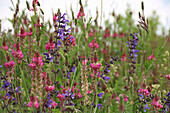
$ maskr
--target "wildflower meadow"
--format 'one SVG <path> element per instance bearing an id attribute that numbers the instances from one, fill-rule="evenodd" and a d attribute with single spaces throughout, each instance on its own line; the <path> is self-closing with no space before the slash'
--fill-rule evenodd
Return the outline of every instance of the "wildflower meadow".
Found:
<path id="1" fill-rule="evenodd" d="M 154 12 L 152 16 L 146 17 L 145 12 L 144 2 L 141 3 L 141 10 L 138 15 L 137 25 L 132 17 L 133 13 L 128 7 L 125 16 L 112 12 L 113 21 L 103 20 L 105 24 L 100 24 L 98 13 L 101 13 L 96 10 L 96 17 L 87 17 L 84 11 L 88 6 L 79 1 L 79 11 L 66 10 L 72 14 L 69 18 L 67 12 L 61 12 L 59 8 L 58 11 L 50 12 L 53 16 L 53 20 L 44 21 L 44 12 L 40 2 L 37 0 L 25 0 L 26 7 L 22 12 L 20 9 L 20 0 L 16 2 L 10 0 L 12 4 L 10 9 L 13 16 L 8 21 L 13 25 L 8 31 L 1 31 L 1 19 L 0 22 L 0 113 L 170 113 L 170 33 L 165 35 L 164 32 L 158 35 L 157 30 L 159 23 L 159 16 Z"/>

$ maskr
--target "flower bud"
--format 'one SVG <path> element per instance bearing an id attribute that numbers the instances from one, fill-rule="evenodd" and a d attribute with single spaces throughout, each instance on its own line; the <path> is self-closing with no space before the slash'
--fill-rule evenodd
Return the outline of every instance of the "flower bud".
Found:
<path id="1" fill-rule="evenodd" d="M 144 2 L 142 0 L 141 7 L 144 12 Z"/>

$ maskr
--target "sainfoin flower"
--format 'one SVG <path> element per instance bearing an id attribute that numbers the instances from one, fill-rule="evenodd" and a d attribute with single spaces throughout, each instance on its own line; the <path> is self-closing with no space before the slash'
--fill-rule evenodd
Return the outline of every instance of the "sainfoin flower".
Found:
<path id="1" fill-rule="evenodd" d="M 47 43 L 45 47 L 47 49 L 45 50 L 50 50 L 54 49 L 55 45 L 54 43 Z"/>
<path id="2" fill-rule="evenodd" d="M 153 98 L 151 105 L 154 105 L 155 108 L 159 108 L 159 109 L 163 107 L 160 103 L 159 105 L 159 97 L 154 97 L 156 98 Z"/>
<path id="3" fill-rule="evenodd" d="M 146 96 L 150 95 L 149 94 L 149 93 L 148 89 L 139 89 L 138 92 L 144 94 Z"/>
<path id="4" fill-rule="evenodd" d="M 92 63 L 91 62 L 90 67 L 95 70 L 100 68 L 101 67 L 101 63 L 96 63 L 98 64 Z"/>
<path id="5" fill-rule="evenodd" d="M 30 63 L 29 66 L 33 69 L 35 69 L 36 66 L 35 63 Z"/>
<path id="6" fill-rule="evenodd" d="M 9 61 L 9 63 L 7 62 L 4 63 L 4 65 L 7 69 L 11 69 L 15 67 L 15 62 L 13 61 Z"/>
<path id="7" fill-rule="evenodd" d="M 153 54 L 147 58 L 149 62 L 150 58 L 152 61 L 152 58 L 155 62 L 156 61 L 155 56 Z"/>
<path id="8" fill-rule="evenodd" d="M 103 35 L 104 38 L 109 38 L 110 36 L 110 31 L 108 27 L 107 29 L 106 27 L 105 32 Z"/>
<path id="9" fill-rule="evenodd" d="M 119 37 L 123 38 L 124 36 L 125 38 L 125 34 L 122 32 L 120 32 L 119 35 Z"/>
<path id="10" fill-rule="evenodd" d="M 21 27 L 20 34 L 18 34 L 19 37 L 23 39 L 25 39 L 26 34 L 27 35 L 23 27 Z"/>
<path id="11" fill-rule="evenodd" d="M 90 44 L 89 42 L 89 47 L 92 48 L 93 48 L 97 49 L 99 46 L 96 40 L 93 40 Z"/>
<path id="12" fill-rule="evenodd" d="M 166 77 L 169 81 L 170 79 L 170 75 L 166 75 Z"/>
<path id="13" fill-rule="evenodd" d="M 81 16 L 85 16 L 84 12 L 83 7 L 81 7 L 77 16 L 78 20 Z"/>
<path id="14" fill-rule="evenodd" d="M 55 89 L 54 85 L 52 86 L 46 86 L 46 91 L 53 91 Z"/>
<path id="15" fill-rule="evenodd" d="M 121 61 L 127 61 L 127 55 L 125 54 L 124 53 L 121 57 Z"/>
<path id="16" fill-rule="evenodd" d="M 7 47 L 6 43 L 4 38 L 3 42 L 2 46 L 3 44 L 3 49 L 6 51 L 8 51 L 8 45 Z"/>
<path id="17" fill-rule="evenodd" d="M 38 53 L 35 53 L 32 60 L 34 64 L 35 62 L 36 66 L 42 66 L 43 64 L 42 56 L 39 56 L 41 55 L 37 52 Z"/>
<path id="18" fill-rule="evenodd" d="M 53 18 L 54 23 L 57 19 L 57 13 L 56 13 Z"/>
<path id="19" fill-rule="evenodd" d="M 29 107 L 33 107 L 33 103 L 32 102 L 28 102 L 27 106 Z"/>
<path id="20" fill-rule="evenodd" d="M 60 95 L 62 94 L 60 92 L 57 96 L 57 98 L 61 98 L 60 99 L 64 98 L 64 95 Z"/>
<path id="21" fill-rule="evenodd" d="M 39 108 L 39 104 L 37 100 L 34 105 L 34 107 Z"/>
<path id="22" fill-rule="evenodd" d="M 79 99 L 80 98 L 82 98 L 82 96 L 80 92 L 78 94 Z"/>
<path id="23" fill-rule="evenodd" d="M 128 101 L 128 97 L 126 96 L 124 99 L 125 103 L 126 102 Z"/>
<path id="24" fill-rule="evenodd" d="M 83 66 L 85 66 L 88 61 L 86 58 L 83 62 Z"/>
<path id="25" fill-rule="evenodd" d="M 119 37 L 118 36 L 118 34 L 116 32 L 113 34 L 113 38 Z"/>
<path id="26" fill-rule="evenodd" d="M 53 38 L 54 37 L 50 36 L 49 43 L 47 43 L 45 47 L 47 51 L 48 50 L 50 53 L 50 49 L 51 50 L 55 48 L 55 44 L 53 42 Z"/>
<path id="27" fill-rule="evenodd" d="M 22 51 L 18 50 L 18 51 L 13 50 L 12 53 L 14 58 L 16 58 L 20 60 L 24 57 L 23 56 Z"/>
<path id="28" fill-rule="evenodd" d="M 32 60 L 33 63 L 30 63 L 29 66 L 34 70 L 36 67 L 43 66 L 44 62 L 43 64 L 42 55 L 41 57 L 39 53 L 35 53 Z"/>
<path id="29" fill-rule="evenodd" d="M 51 104 L 54 109 L 58 104 L 54 101 L 53 100 Z"/>
<path id="30" fill-rule="evenodd" d="M 26 35 L 31 36 L 32 36 L 32 28 L 30 26 L 30 32 L 27 32 Z"/>
<path id="31" fill-rule="evenodd" d="M 13 45 L 15 49 L 16 50 L 12 50 L 13 57 L 19 62 L 17 63 L 21 63 L 21 62 L 24 56 L 23 55 L 22 51 L 20 49 L 20 45 L 17 41 L 16 44 Z"/>

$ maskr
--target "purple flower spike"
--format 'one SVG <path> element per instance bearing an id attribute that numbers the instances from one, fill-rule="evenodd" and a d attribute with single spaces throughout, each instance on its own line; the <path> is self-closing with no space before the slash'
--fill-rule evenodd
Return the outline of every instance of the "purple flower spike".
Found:
<path id="1" fill-rule="evenodd" d="M 97 96 L 101 98 L 103 97 L 101 96 L 105 93 L 99 93 Z"/>
<path id="2" fill-rule="evenodd" d="M 142 99 L 145 97 L 141 94 L 139 95 L 141 100 Z"/>
<path id="3" fill-rule="evenodd" d="M 72 93 L 71 98 L 74 99 L 75 97 L 74 93 L 73 95 Z"/>
<path id="4" fill-rule="evenodd" d="M 100 109 L 102 106 L 102 104 L 98 104 L 97 107 Z"/>
<path id="5" fill-rule="evenodd" d="M 17 92 L 21 93 L 22 92 L 18 90 L 22 87 L 18 86 L 20 87 L 17 87 L 16 92 Z"/>
<path id="6" fill-rule="evenodd" d="M 76 70 L 75 66 L 73 66 L 72 71 L 74 74 L 75 72 L 75 68 Z"/>
<path id="7" fill-rule="evenodd" d="M 58 46 L 60 47 L 61 46 L 61 42 L 62 41 L 58 40 L 57 45 Z"/>
<path id="8" fill-rule="evenodd" d="M 144 112 L 146 112 L 146 109 L 150 109 L 149 108 L 147 103 L 144 108 Z"/>

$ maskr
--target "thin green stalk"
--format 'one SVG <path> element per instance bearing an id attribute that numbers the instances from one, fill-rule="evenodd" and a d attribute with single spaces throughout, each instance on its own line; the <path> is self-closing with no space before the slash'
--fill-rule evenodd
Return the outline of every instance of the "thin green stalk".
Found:
<path id="1" fill-rule="evenodd" d="M 102 0 L 101 1 L 101 13 L 100 24 L 101 27 L 102 20 L 102 16 L 103 6 L 102 2 L 103 4 Z M 99 35 L 100 33 L 100 28 L 99 29 Z"/>
<path id="2" fill-rule="evenodd" d="M 21 77 L 24 82 L 24 87 L 26 88 L 23 88 L 27 90 L 25 90 L 26 92 L 26 97 L 30 97 L 30 96 L 27 89 L 28 89 L 27 86 L 25 79 L 28 79 L 26 78 L 25 77 L 21 68 L 21 66 L 19 66 L 19 68 L 21 72 Z"/>
<path id="3" fill-rule="evenodd" d="M 75 76 L 77 69 L 76 67 L 74 75 L 72 80 L 70 90 L 72 88 L 75 77 Z"/>
<path id="4" fill-rule="evenodd" d="M 96 81 L 95 85 L 96 83 L 96 87 L 94 88 L 96 88 L 96 92 L 95 97 L 96 95 L 95 99 L 96 103 L 94 104 L 96 105 L 95 108 L 94 113 L 96 113 L 98 101 L 97 94 L 98 93 L 97 86 L 97 77 L 95 83 Z"/>

